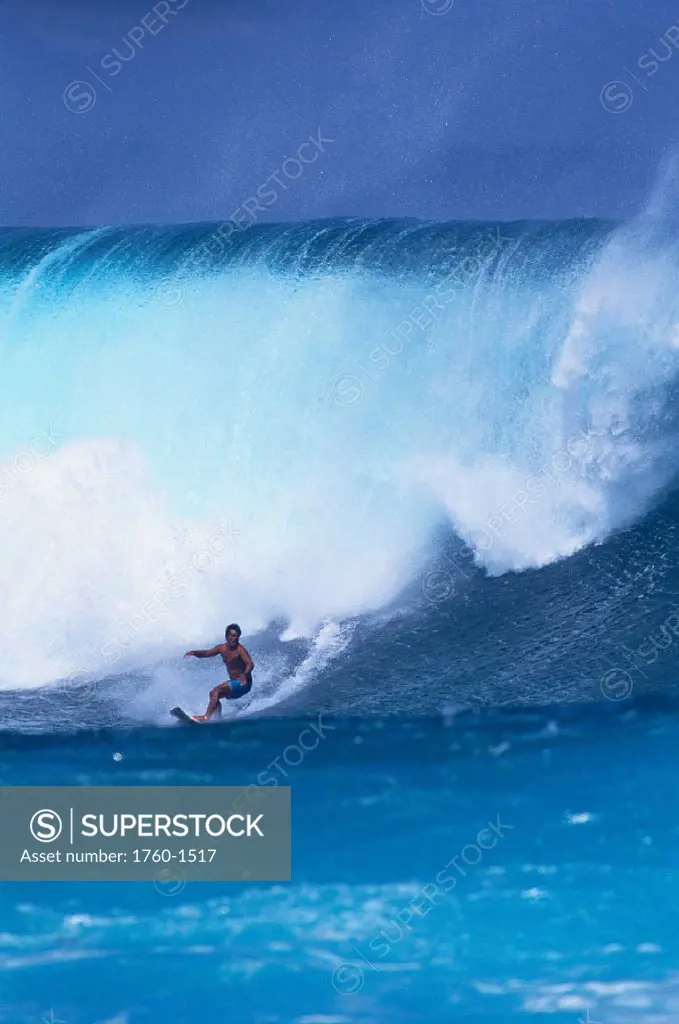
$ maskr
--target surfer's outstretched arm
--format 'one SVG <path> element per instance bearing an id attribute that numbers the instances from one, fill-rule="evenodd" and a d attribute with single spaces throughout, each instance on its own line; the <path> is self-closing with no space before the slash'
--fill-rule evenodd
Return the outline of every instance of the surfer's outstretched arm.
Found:
<path id="1" fill-rule="evenodd" d="M 191 656 L 199 658 L 212 657 L 221 653 L 221 644 L 208 649 L 202 650 L 189 650 L 184 655 L 185 658 Z"/>

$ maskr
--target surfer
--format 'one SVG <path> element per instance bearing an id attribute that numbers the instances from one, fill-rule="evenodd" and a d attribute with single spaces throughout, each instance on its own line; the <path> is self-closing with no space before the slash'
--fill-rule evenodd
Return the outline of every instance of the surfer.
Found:
<path id="1" fill-rule="evenodd" d="M 241 628 L 235 623 L 231 623 L 225 630 L 225 642 L 205 650 L 190 650 L 185 653 L 185 658 L 190 656 L 200 658 L 211 657 L 221 655 L 231 680 L 214 687 L 209 693 L 210 700 L 205 715 L 191 716 L 197 721 L 207 721 L 214 715 L 221 716 L 221 699 L 237 699 L 248 693 L 252 685 L 252 673 L 254 663 L 247 650 L 240 644 Z"/>

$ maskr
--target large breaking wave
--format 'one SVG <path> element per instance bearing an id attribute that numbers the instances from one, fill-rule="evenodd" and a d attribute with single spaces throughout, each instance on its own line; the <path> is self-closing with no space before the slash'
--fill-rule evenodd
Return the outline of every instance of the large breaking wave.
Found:
<path id="1" fill-rule="evenodd" d="M 676 389 L 679 370 L 679 238 L 647 221 L 623 227 L 597 222 L 433 225 L 398 221 L 331 221 L 295 225 L 264 225 L 221 242 L 215 226 L 65 231 L 4 230 L 0 235 L 2 377 L 0 383 L 0 646 L 0 686 L 15 689 L 148 667 L 187 647 L 216 642 L 226 622 L 236 617 L 249 635 L 273 625 L 283 640 L 310 639 L 293 671 L 278 655 L 263 667 L 263 706 L 271 706 L 282 672 L 290 692 L 351 642 L 350 621 L 428 602 L 427 579 L 444 531 L 462 550 L 471 570 L 496 576 L 548 566 L 634 523 L 673 486 L 676 469 Z"/>

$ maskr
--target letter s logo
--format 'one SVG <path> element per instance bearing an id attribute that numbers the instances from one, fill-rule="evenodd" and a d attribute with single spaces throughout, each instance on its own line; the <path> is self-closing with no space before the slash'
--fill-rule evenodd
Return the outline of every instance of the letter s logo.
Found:
<path id="1" fill-rule="evenodd" d="M 33 815 L 30 822 L 30 829 L 31 833 L 36 840 L 42 842 L 51 842 L 58 838 L 62 830 L 62 822 L 60 816 L 54 811 L 47 809 L 42 809 Z"/>

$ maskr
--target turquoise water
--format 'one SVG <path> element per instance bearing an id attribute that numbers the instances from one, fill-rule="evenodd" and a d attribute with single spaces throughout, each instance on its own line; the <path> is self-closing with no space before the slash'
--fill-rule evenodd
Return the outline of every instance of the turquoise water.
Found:
<path id="1" fill-rule="evenodd" d="M 671 1021 L 677 1016 L 676 933 L 679 832 L 675 803 L 677 712 L 670 704 L 618 707 L 448 714 L 445 719 L 314 719 L 325 739 L 300 762 L 292 747 L 308 720 L 262 720 L 188 731 L 179 727 L 80 734 L 76 739 L 4 737 L 1 764 L 5 782 L 72 784 L 196 784 L 251 783 L 276 759 L 273 776 L 293 789 L 293 881 L 289 884 L 188 884 L 177 893 L 160 883 L 2 884 L 2 1012 L 8 1024 L 49 1016 L 78 1024 L 96 1021 L 219 1021 L 226 1013 L 235 1022 L 532 1020 L 591 1021 Z"/>

